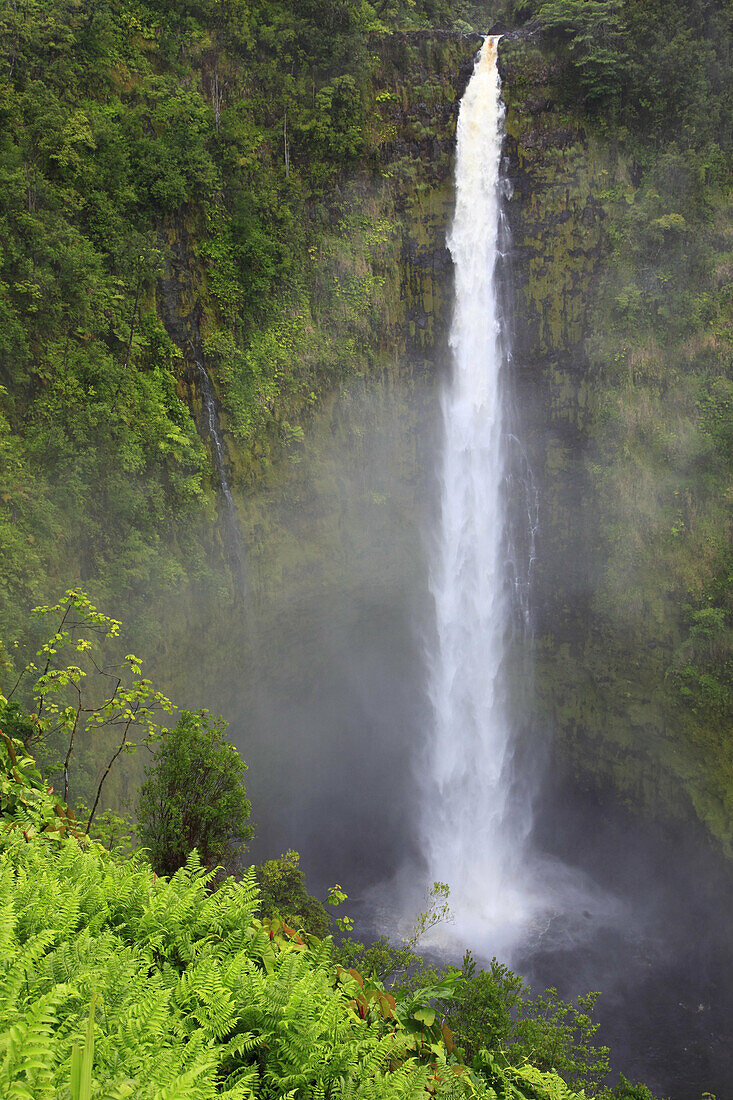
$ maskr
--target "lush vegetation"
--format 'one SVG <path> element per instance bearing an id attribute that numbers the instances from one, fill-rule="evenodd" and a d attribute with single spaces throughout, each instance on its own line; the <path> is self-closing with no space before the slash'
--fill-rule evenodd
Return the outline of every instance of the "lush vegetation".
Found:
<path id="1" fill-rule="evenodd" d="M 606 1069 L 605 1053 L 587 1045 L 595 1030 L 587 1017 L 549 994 L 513 1023 L 522 983 L 497 963 L 485 975 L 467 958 L 465 972 L 421 973 L 389 990 L 375 976 L 336 963 L 331 938 L 320 938 L 277 917 L 261 916 L 255 869 L 216 883 L 216 869 L 206 871 L 194 850 L 171 878 L 158 877 L 140 856 L 116 856 L 89 838 L 49 788 L 20 740 L 0 734 L 0 1081 L 7 1100 L 140 1096 L 163 1100 L 178 1098 L 341 1097 L 505 1097 L 514 1100 L 576 1100 L 578 1086 Z M 304 900 L 295 856 L 287 854 L 294 894 L 288 900 L 286 879 L 265 864 L 263 880 L 280 891 L 280 904 Z M 643 1095 L 622 1082 L 608 1100 Z M 512 1043 L 514 1025 L 524 1042 Z"/>
<path id="2" fill-rule="evenodd" d="M 557 132 L 578 135 L 575 145 L 525 154 L 555 166 L 555 173 L 586 174 L 589 257 L 557 284 L 570 289 L 569 303 L 552 302 L 556 318 L 578 306 L 585 322 L 569 339 L 559 329 L 549 338 L 550 353 L 574 357 L 582 367 L 582 395 L 577 408 L 586 460 L 588 521 L 575 526 L 575 549 L 586 555 L 585 583 L 562 641 L 571 637 L 572 659 L 564 659 L 573 688 L 556 688 L 572 711 L 560 721 L 593 726 L 593 710 L 601 716 L 602 736 L 627 741 L 643 728 L 646 746 L 656 739 L 661 765 L 682 775 L 696 809 L 730 852 L 733 814 L 733 752 L 729 733 L 733 709 L 733 573 L 732 542 L 733 308 L 731 208 L 733 94 L 730 79 L 731 6 L 718 0 L 658 3 L 653 0 L 540 0 L 509 5 L 515 18 L 537 17 L 544 29 L 532 48 L 507 43 L 513 81 L 541 72 Z M 551 281 L 535 295 L 552 294 Z"/>
<path id="3" fill-rule="evenodd" d="M 597 993 L 567 1004 L 552 989 L 534 999 L 519 978 L 496 961 L 483 972 L 468 955 L 461 970 L 428 968 L 418 952 L 425 930 L 448 917 L 448 888 L 437 882 L 409 940 L 396 948 L 384 939 L 368 946 L 352 939 L 353 923 L 346 915 L 336 918 L 337 947 L 330 936 L 332 922 L 323 904 L 308 893 L 296 851 L 247 870 L 242 857 L 253 831 L 243 778 L 246 766 L 226 737 L 224 723 L 205 712 L 184 712 L 170 730 L 155 719 L 174 705 L 140 677 L 140 659 L 130 653 L 118 664 L 106 663 L 106 650 L 122 624 L 99 611 L 82 591 L 70 590 L 56 604 L 35 610 L 53 631 L 0 697 L 0 1081 L 8 1098 L 177 1097 L 319 1097 L 466 1096 L 520 1100 L 570 1100 L 587 1095 L 626 1100 L 626 1084 L 604 1087 L 610 1069 L 606 1049 L 592 1045 L 597 1028 L 590 1016 Z M 145 750 L 149 761 L 137 801 L 137 821 L 108 808 L 108 780 L 120 757 Z M 28 750 L 38 751 L 64 787 L 58 796 Z M 337 907 L 347 896 L 335 885 L 326 900 Z M 76 793 L 77 816 L 67 802 Z"/>
<path id="4" fill-rule="evenodd" d="M 132 609 L 142 631 L 157 638 L 156 595 L 174 599 L 189 585 L 226 601 L 217 490 L 193 363 L 201 357 L 214 381 L 233 479 L 245 487 L 280 454 L 296 458 L 307 418 L 342 377 L 377 363 L 398 229 L 395 192 L 415 166 L 385 167 L 380 151 L 396 139 L 392 91 L 376 111 L 374 35 L 427 27 L 484 28 L 487 4 L 444 0 L 43 0 L 17 0 L 0 11 L 0 624 L 11 645 L 0 710 L 0 893 L 0 1091 L 9 1097 L 176 1096 L 476 1096 L 566 1100 L 582 1088 L 603 1096 L 607 1052 L 593 1046 L 592 995 L 574 1005 L 530 992 L 504 966 L 432 974 L 410 945 L 330 943 L 328 912 L 307 891 L 295 852 L 243 873 L 243 849 L 251 834 L 242 763 L 210 715 L 186 711 L 170 733 L 160 720 L 173 706 L 117 643 L 118 625 L 75 589 L 25 628 L 25 608 L 78 581 Z M 595 585 L 582 640 L 594 676 L 625 686 L 630 664 L 644 662 L 641 695 L 700 751 L 721 818 L 716 836 L 729 837 L 733 795 L 730 723 L 733 712 L 733 456 L 730 4 L 716 0 L 507 0 L 490 13 L 511 23 L 540 20 L 543 64 L 552 59 L 551 95 L 603 152 L 604 262 L 594 286 L 587 337 L 589 477 L 598 506 L 590 555 Z M 621 1082 L 612 1096 L 648 1100 L 645 1088 Z M 119 813 L 123 799 L 139 798 L 136 826 Z M 143 840 L 150 858 L 119 854 Z M 218 865 L 241 876 L 220 881 Z"/>
<path id="5" fill-rule="evenodd" d="M 602 523 L 606 576 L 598 609 L 619 624 L 643 644 L 653 643 L 664 653 L 664 689 L 675 693 L 683 710 L 688 708 L 694 738 L 712 755 L 713 794 L 729 815 L 733 807 L 733 755 L 724 731 L 733 716 L 733 516 L 730 505 L 733 482 L 733 309 L 731 205 L 733 103 L 727 49 L 733 27 L 730 5 L 710 3 L 660 5 L 632 3 L 622 9 L 629 71 L 614 117 L 629 129 L 624 154 L 630 175 L 606 195 L 612 253 L 600 291 L 590 349 L 592 368 L 604 385 L 598 405 L 593 475 L 604 502 Z"/>
<path id="6" fill-rule="evenodd" d="M 487 5 L 436 0 L 185 3 L 101 1 L 92 5 L 21 2 L 0 13 L 2 152 L 0 287 L 0 628 L 6 640 L 26 636 L 25 609 L 70 584 L 91 585 L 97 598 L 130 607 L 138 636 L 152 642 L 162 613 L 186 635 L 186 601 L 228 601 L 237 587 L 227 573 L 226 528 L 215 521 L 221 506 L 193 362 L 201 359 L 215 381 L 232 479 L 246 487 L 280 454 L 297 461 L 304 425 L 328 392 L 349 372 L 374 370 L 398 311 L 393 271 L 398 250 L 400 187 L 423 187 L 408 156 L 388 166 L 399 92 L 375 92 L 378 36 L 397 28 L 485 26 Z M 607 263 L 593 288 L 588 355 L 593 382 L 591 477 L 600 502 L 593 575 L 604 574 L 588 613 L 605 632 L 600 652 L 627 664 L 629 634 L 649 653 L 658 700 L 673 704 L 691 739 L 714 754 L 715 800 L 730 809 L 733 763 L 719 724 L 730 721 L 733 636 L 731 623 L 730 138 L 730 5 L 714 0 L 657 4 L 649 0 L 505 0 L 489 13 L 514 25 L 539 19 L 543 52 L 555 65 L 551 92 L 611 153 L 603 202 Z"/>
<path id="7" fill-rule="evenodd" d="M 82 6 L 70 0 L 20 0 L 0 12 L 1 227 L 0 282 L 0 617 L 5 635 L 19 629 L 21 608 L 72 582 L 95 580 L 96 592 L 135 602 L 143 619 L 152 593 L 192 582 L 216 586 L 217 540 L 210 535 L 217 481 L 192 413 L 199 406 L 192 362 L 204 350 L 238 449 L 238 474 L 247 479 L 279 447 L 298 441 L 299 424 L 343 371 L 355 369 L 375 339 L 368 324 L 381 281 L 374 268 L 390 226 L 356 206 L 344 183 L 376 148 L 369 112 L 370 33 L 455 19 L 463 10 L 442 0 L 372 5 L 361 0 L 232 0 L 226 3 L 105 0 Z"/>

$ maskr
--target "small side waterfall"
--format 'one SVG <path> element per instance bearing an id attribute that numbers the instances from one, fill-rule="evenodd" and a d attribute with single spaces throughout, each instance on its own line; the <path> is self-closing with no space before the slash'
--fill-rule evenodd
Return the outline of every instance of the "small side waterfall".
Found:
<path id="1" fill-rule="evenodd" d="M 244 565 L 244 553 L 240 529 L 237 518 L 235 505 L 228 476 L 223 442 L 219 425 L 219 419 L 216 398 L 211 380 L 204 364 L 201 353 L 193 346 L 191 352 L 198 379 L 204 420 L 208 432 L 215 471 L 224 501 L 226 531 L 228 544 L 233 566 L 242 582 Z"/>
<path id="2" fill-rule="evenodd" d="M 201 306 L 196 293 L 196 288 L 201 275 L 184 218 L 179 215 L 161 217 L 158 226 L 159 248 L 165 263 L 158 279 L 157 298 L 160 314 L 170 339 L 181 349 L 186 365 L 186 381 L 197 386 L 201 402 L 201 427 L 208 437 L 216 483 L 221 493 L 224 548 L 229 558 L 236 592 L 241 593 L 245 585 L 245 550 L 230 482 L 220 421 L 220 410 L 212 380 L 205 360 L 200 330 Z M 193 300 L 195 304 L 192 310 L 184 304 Z"/>
<path id="3" fill-rule="evenodd" d="M 228 509 L 234 509 L 234 503 L 227 473 L 222 440 L 219 428 L 215 397 L 211 381 L 200 356 L 196 355 L 194 359 L 199 382 L 204 416 L 211 444 L 215 467 L 220 487 Z"/>
<path id="4" fill-rule="evenodd" d="M 523 852 L 532 816 L 511 803 L 512 732 L 504 688 L 504 668 L 514 603 L 519 619 L 527 618 L 527 571 L 533 558 L 536 516 L 529 517 L 532 527 L 521 540 L 525 564 L 513 560 L 512 539 L 507 536 L 506 494 L 522 474 L 521 463 L 509 460 L 518 443 L 508 427 L 502 391 L 503 367 L 507 359 L 497 274 L 503 234 L 500 170 L 504 112 L 497 62 L 498 37 L 486 37 L 459 111 L 456 159 L 456 211 L 448 242 L 455 268 L 455 311 L 451 334 L 453 377 L 442 398 L 443 428 L 440 521 L 431 579 L 435 608 L 435 643 L 429 656 L 428 683 L 433 722 L 424 763 L 422 835 L 430 879 L 449 883 L 457 933 L 473 944 L 510 942 L 536 908 L 524 889 Z"/>

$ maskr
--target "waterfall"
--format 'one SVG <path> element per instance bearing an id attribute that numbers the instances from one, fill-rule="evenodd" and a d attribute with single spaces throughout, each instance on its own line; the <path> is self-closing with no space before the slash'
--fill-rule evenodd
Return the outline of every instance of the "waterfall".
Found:
<path id="1" fill-rule="evenodd" d="M 534 903 L 523 886 L 523 854 L 531 816 L 512 800 L 511 764 L 513 740 L 504 687 L 507 646 L 512 616 L 512 594 L 527 571 L 510 559 L 512 540 L 507 537 L 506 493 L 515 478 L 509 478 L 509 449 L 517 439 L 508 428 L 502 395 L 503 367 L 507 358 L 497 275 L 502 233 L 500 170 L 504 112 L 497 62 L 498 37 L 486 37 L 460 106 L 455 167 L 456 208 L 448 243 L 455 267 L 455 309 L 451 333 L 452 377 L 442 396 L 443 423 L 440 518 L 431 573 L 431 588 L 435 605 L 435 639 L 428 657 L 428 688 L 433 721 L 423 764 L 422 839 L 430 879 L 449 883 L 456 930 L 471 944 L 506 944 L 534 911 Z M 534 529 L 525 541 L 534 560 Z"/>
<path id="2" fill-rule="evenodd" d="M 219 428 L 215 395 L 208 373 L 200 356 L 196 355 L 194 360 L 198 376 L 203 410 L 212 450 L 212 454 L 220 487 L 225 500 L 228 511 L 234 511 L 234 503 L 227 473 L 222 439 Z"/>
<path id="3" fill-rule="evenodd" d="M 228 476 L 223 440 L 221 434 L 216 399 L 213 386 L 200 352 L 192 345 L 192 356 L 198 377 L 203 412 L 210 441 L 214 467 L 224 501 L 226 530 L 229 552 L 239 586 L 243 585 L 244 569 L 244 550 L 234 501 Z"/>

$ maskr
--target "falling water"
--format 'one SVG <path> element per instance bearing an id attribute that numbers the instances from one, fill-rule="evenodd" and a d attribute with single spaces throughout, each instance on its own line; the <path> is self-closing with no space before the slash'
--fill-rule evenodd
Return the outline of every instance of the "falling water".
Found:
<path id="1" fill-rule="evenodd" d="M 451 336 L 454 369 L 442 403 L 444 427 L 441 475 L 441 514 L 431 585 L 435 603 L 436 639 L 429 661 L 429 692 L 434 721 L 425 764 L 426 783 L 422 829 L 430 879 L 449 883 L 456 930 L 475 943 L 506 944 L 534 911 L 534 903 L 520 885 L 525 877 L 521 864 L 531 816 L 513 804 L 511 773 L 512 737 L 504 686 L 512 592 L 521 569 L 507 559 L 505 492 L 509 484 L 507 450 L 513 438 L 507 427 L 502 398 L 503 364 L 506 358 L 497 274 L 501 227 L 501 154 L 504 112 L 497 62 L 498 37 L 487 37 L 460 106 L 456 158 L 456 211 L 448 242 L 455 268 L 455 310 Z"/>
<path id="2" fill-rule="evenodd" d="M 223 441 L 220 429 L 216 399 L 212 383 L 200 353 L 193 347 L 193 359 L 198 377 L 203 411 L 210 441 L 215 470 L 224 501 L 227 538 L 230 557 L 239 582 L 243 584 L 244 554 L 241 535 L 234 501 L 228 476 Z"/>

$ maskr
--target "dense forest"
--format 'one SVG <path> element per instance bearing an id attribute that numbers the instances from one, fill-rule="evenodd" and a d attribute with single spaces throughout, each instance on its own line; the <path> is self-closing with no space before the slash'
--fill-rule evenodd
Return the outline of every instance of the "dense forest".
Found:
<path id="1" fill-rule="evenodd" d="M 501 962 L 442 967 L 420 956 L 421 935 L 446 914 L 439 882 L 404 943 L 361 943 L 340 885 L 330 891 L 333 916 L 307 891 L 297 852 L 277 852 L 250 870 L 246 851 L 261 811 L 244 790 L 245 764 L 205 699 L 190 699 L 195 665 L 220 660 L 193 609 L 206 605 L 208 623 L 276 587 L 291 601 L 307 570 L 278 529 L 276 562 L 258 492 L 300 466 L 314 424 L 348 383 L 386 376 L 395 357 L 425 366 L 444 305 L 432 290 L 430 319 L 414 318 L 427 279 L 405 243 L 449 175 L 456 113 L 482 33 L 501 33 L 508 157 L 516 183 L 508 211 L 517 248 L 516 297 L 532 335 L 518 339 L 520 382 L 552 429 L 529 447 L 551 515 L 539 534 L 536 706 L 555 731 L 558 766 L 654 818 L 692 822 L 722 859 L 733 857 L 733 57 L 733 4 L 726 0 L 9 0 L 0 8 L 0 906 L 0 1092 L 9 1098 L 178 1097 L 485 1097 L 489 1100 L 654 1100 L 647 1086 L 628 1083 L 595 1040 L 593 991 L 573 1002 L 532 990 Z M 151 654 L 153 684 L 129 645 Z"/>
<path id="2" fill-rule="evenodd" d="M 251 478 L 274 450 L 297 438 L 300 422 L 344 369 L 343 351 L 368 360 L 367 322 L 377 287 L 330 224 L 359 217 L 339 188 L 356 160 L 376 155 L 369 98 L 369 35 L 384 32 L 402 13 L 354 3 L 301 5 L 10 5 L 3 14 L 3 498 L 3 618 L 12 631 L 36 595 L 68 575 L 94 580 L 119 601 L 140 596 L 155 580 L 171 586 L 207 570 L 206 546 L 196 525 L 210 522 L 214 508 L 211 460 L 185 401 L 187 342 L 199 340 L 215 372 L 228 429 L 237 444 L 242 479 Z M 377 251 L 389 227 L 376 224 L 362 249 Z M 320 286 L 311 286 L 314 255 L 320 258 Z M 411 25 L 430 25 L 427 13 L 415 12 Z M 172 272 L 177 246 L 183 270 Z M 333 333 L 318 327 L 327 314 Z"/>

